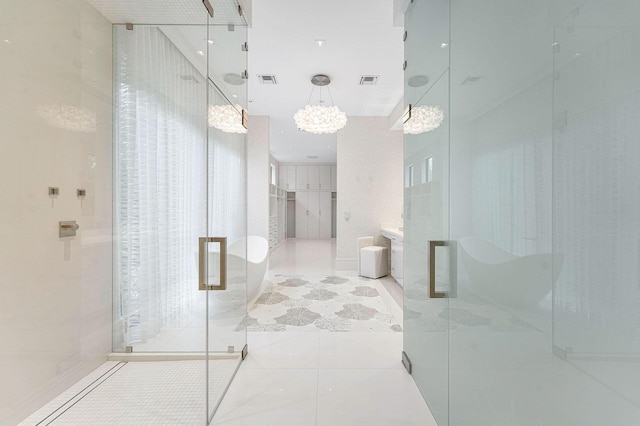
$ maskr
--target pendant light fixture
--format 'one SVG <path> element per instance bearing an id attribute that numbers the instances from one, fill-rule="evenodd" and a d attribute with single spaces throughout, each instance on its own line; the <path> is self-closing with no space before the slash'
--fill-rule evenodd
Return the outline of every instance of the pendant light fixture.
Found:
<path id="1" fill-rule="evenodd" d="M 208 110 L 208 123 L 209 127 L 213 127 L 226 133 L 247 134 L 247 129 L 244 122 L 243 114 L 244 110 L 242 106 L 236 103 L 235 105 L 230 104 L 214 105 L 209 105 Z M 239 74 L 225 74 L 223 78 L 231 87 L 244 85 L 246 80 Z M 237 98 L 236 90 L 232 90 L 232 97 Z M 210 90 L 216 90 L 212 88 Z"/>
<path id="2" fill-rule="evenodd" d="M 444 111 L 440 106 L 434 105 L 419 105 L 417 106 L 409 104 L 408 116 L 404 122 L 404 134 L 419 134 L 431 131 L 436 129 L 440 126 L 444 119 Z M 419 75 L 409 78 L 407 86 L 414 88 L 414 92 L 411 97 L 415 96 L 415 92 L 418 88 L 426 86 L 429 81 L 428 76 Z M 428 92 L 430 89 L 420 96 L 416 103 L 420 101 Z"/>
<path id="3" fill-rule="evenodd" d="M 346 114 L 333 104 L 333 100 L 329 88 L 327 87 L 331 100 L 332 106 L 323 105 L 322 94 L 322 87 L 330 85 L 330 79 L 327 75 L 317 74 L 310 80 L 313 85 L 308 104 L 293 115 L 298 129 L 315 134 L 330 134 L 335 133 L 346 125 L 347 119 Z M 316 85 L 320 88 L 320 105 L 311 105 L 310 103 Z"/>

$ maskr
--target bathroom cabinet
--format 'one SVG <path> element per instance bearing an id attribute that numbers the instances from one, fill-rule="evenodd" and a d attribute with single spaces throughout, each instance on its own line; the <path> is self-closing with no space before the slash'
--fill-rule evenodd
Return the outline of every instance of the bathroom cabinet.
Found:
<path id="1" fill-rule="evenodd" d="M 380 232 L 382 236 L 390 240 L 391 246 L 391 275 L 402 287 L 403 283 L 403 232 L 398 228 L 381 228 Z"/>
<path id="2" fill-rule="evenodd" d="M 295 219 L 296 238 L 321 239 L 327 239 L 331 238 L 331 225 L 332 221 L 331 202 L 331 191 L 300 191 L 296 192 L 295 201 L 296 221 Z"/>
<path id="3" fill-rule="evenodd" d="M 296 189 L 296 166 L 284 165 L 279 165 L 279 173 L 278 186 L 283 189 L 290 191 Z"/>

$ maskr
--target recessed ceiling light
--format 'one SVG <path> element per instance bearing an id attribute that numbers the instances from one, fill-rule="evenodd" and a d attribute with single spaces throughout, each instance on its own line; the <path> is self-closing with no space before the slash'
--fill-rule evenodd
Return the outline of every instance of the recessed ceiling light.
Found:
<path id="1" fill-rule="evenodd" d="M 280 133 L 285 133 L 285 131 L 284 130 L 280 130 Z"/>
<path id="2" fill-rule="evenodd" d="M 3 43 L 12 44 L 13 44 L 10 40 L 6 39 L 2 40 L 5 42 Z"/>
<path id="3" fill-rule="evenodd" d="M 208 44 L 212 45 L 214 44 L 214 40 L 210 39 L 206 41 L 208 42 Z"/>
<path id="4" fill-rule="evenodd" d="M 326 40 L 322 39 L 315 39 L 314 41 L 317 47 L 324 47 L 326 44 Z"/>
<path id="5" fill-rule="evenodd" d="M 447 43 L 443 43 L 445 42 L 441 43 L 440 47 L 443 48 L 443 49 L 448 47 L 450 45 Z"/>
<path id="6" fill-rule="evenodd" d="M 204 56 L 204 52 L 200 50 L 196 52 L 198 53 L 197 54 L 201 56 Z"/>
<path id="7" fill-rule="evenodd" d="M 233 94 L 232 97 L 237 98 L 237 95 Z"/>
<path id="8" fill-rule="evenodd" d="M 578 52 L 576 53 L 575 53 L 574 57 L 577 57 L 575 58 L 582 56 L 582 53 Z"/>

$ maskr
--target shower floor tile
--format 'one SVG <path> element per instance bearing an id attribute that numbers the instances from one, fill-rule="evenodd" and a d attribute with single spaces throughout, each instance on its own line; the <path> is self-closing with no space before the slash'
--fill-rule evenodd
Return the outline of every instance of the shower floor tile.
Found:
<path id="1" fill-rule="evenodd" d="M 205 424 L 205 364 L 203 360 L 180 361 L 131 362 L 125 363 L 108 362 L 20 424 L 25 426 L 38 424 L 49 425 L 199 425 Z M 210 409 L 214 407 L 225 391 L 226 385 L 234 375 L 239 363 L 239 359 L 216 359 L 210 363 L 210 385 L 212 390 L 210 402 Z M 86 387 L 105 373 L 108 377 L 91 389 Z M 85 393 L 60 410 L 55 411 L 84 389 Z"/>

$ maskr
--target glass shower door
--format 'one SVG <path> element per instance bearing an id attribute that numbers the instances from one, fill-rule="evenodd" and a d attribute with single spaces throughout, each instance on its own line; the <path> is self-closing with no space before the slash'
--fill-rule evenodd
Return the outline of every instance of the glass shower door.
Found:
<path id="1" fill-rule="evenodd" d="M 405 361 L 436 420 L 441 424 L 448 424 L 450 298 L 454 293 L 453 280 L 449 273 L 449 257 L 452 251 L 449 241 L 449 209 L 448 205 L 449 183 L 449 85 L 448 50 L 441 47 L 442 42 L 448 46 L 448 0 L 427 1 L 416 0 L 409 6 L 405 19 L 405 57 L 406 61 L 405 80 L 404 197 L 404 339 L 403 346 Z"/>
<path id="2" fill-rule="evenodd" d="M 246 133 L 248 124 L 246 109 L 247 89 L 245 74 L 247 60 L 246 45 L 247 27 L 243 17 L 238 14 L 236 23 L 219 23 L 210 18 L 207 30 L 207 127 L 206 150 L 207 171 L 206 176 L 207 212 L 206 237 L 201 240 L 201 256 L 206 252 L 200 263 L 207 281 L 200 284 L 206 295 L 206 336 L 207 414 L 211 420 L 247 351 L 246 328 L 244 321 L 247 311 L 247 256 L 252 248 L 248 246 L 247 229 Z"/>
<path id="3" fill-rule="evenodd" d="M 181 420 L 193 423 L 209 423 L 246 353 L 246 328 L 243 321 L 246 313 L 247 253 L 246 216 L 246 99 L 246 80 L 242 77 L 246 68 L 246 22 L 238 15 L 230 26 L 224 14 L 214 20 L 202 6 L 203 18 L 197 25 L 114 25 L 114 34 L 115 207 L 114 308 L 113 352 L 146 352 L 145 358 L 166 363 L 167 374 L 175 374 L 194 391 L 187 396 L 195 400 Z M 219 70 L 234 69 L 234 78 L 226 78 Z M 183 373 L 170 373 L 175 366 Z M 230 10 L 237 11 L 235 2 Z"/>
<path id="4" fill-rule="evenodd" d="M 207 375 L 208 379 L 207 398 L 209 413 L 213 415 L 246 352 L 246 328 L 243 321 L 246 315 L 247 297 L 247 271 L 246 196 L 245 135 L 213 128 L 213 115 L 222 110 L 242 127 L 242 110 L 238 111 L 210 81 L 209 86 L 209 118 L 211 126 L 208 131 L 207 155 L 208 163 L 208 210 L 207 237 L 200 239 L 201 266 L 204 279 L 200 287 L 206 294 L 206 311 L 207 325 L 206 329 Z"/>

